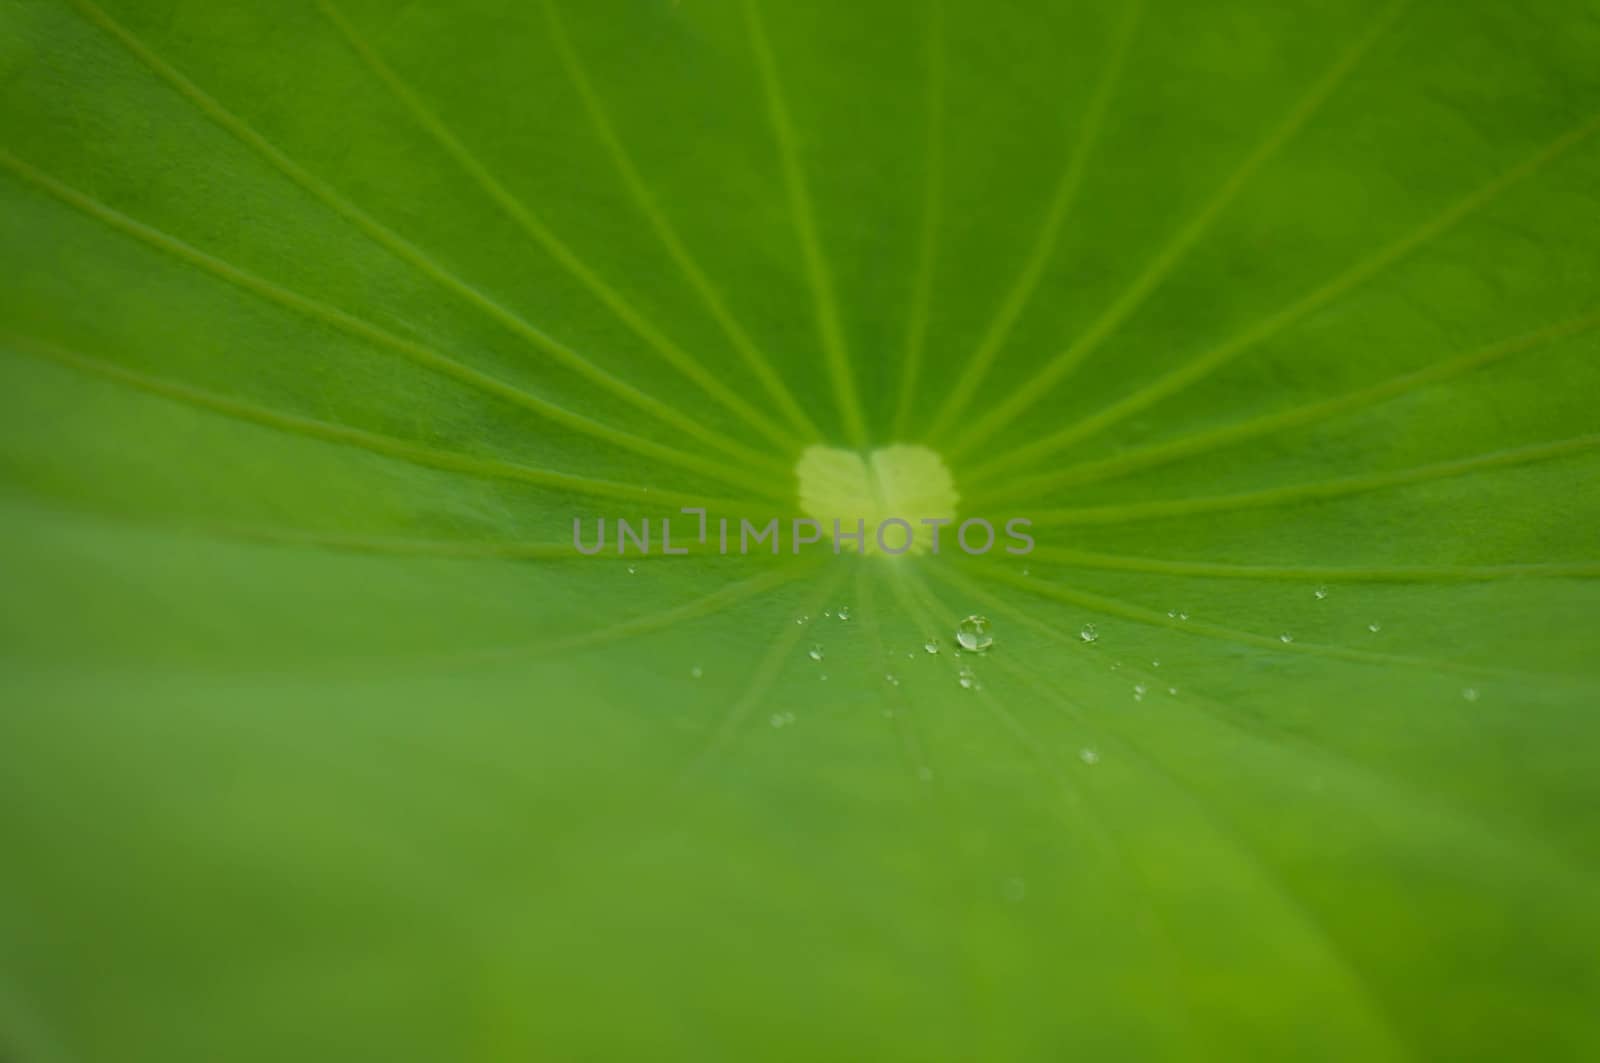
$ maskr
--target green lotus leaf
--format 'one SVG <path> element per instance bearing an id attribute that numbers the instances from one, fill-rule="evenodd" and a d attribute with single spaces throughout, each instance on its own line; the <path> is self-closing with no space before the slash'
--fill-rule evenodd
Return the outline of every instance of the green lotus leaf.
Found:
<path id="1" fill-rule="evenodd" d="M 1600 714 L 1600 11 L 1594 3 L 938 0 L 0 0 L 0 654 L 0 1057 L 8 1061 L 562 1060 L 1589 1059 L 1599 1058 Z M 993 646 L 960 652 L 959 623 L 985 617 Z M 916 543 L 902 554 L 876 541 L 898 516 Z M 864 544 L 821 525 L 862 518 Z"/>

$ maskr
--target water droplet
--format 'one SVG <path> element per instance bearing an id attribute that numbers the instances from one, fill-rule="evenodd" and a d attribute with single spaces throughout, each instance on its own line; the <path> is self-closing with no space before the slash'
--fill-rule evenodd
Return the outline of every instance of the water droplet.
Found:
<path id="1" fill-rule="evenodd" d="M 970 667 L 963 666 L 958 673 L 958 682 L 963 689 L 974 690 L 980 689 L 977 678 L 975 674 Z"/>
<path id="2" fill-rule="evenodd" d="M 1152 668 L 1160 668 L 1162 663 L 1158 660 L 1152 660 L 1151 664 Z"/>
<path id="3" fill-rule="evenodd" d="M 778 713 L 774 713 L 769 718 L 769 722 L 773 728 L 782 728 L 788 721 L 786 714 Z"/>
<path id="4" fill-rule="evenodd" d="M 830 608 L 830 610 L 825 610 L 823 616 L 826 618 L 833 618 L 833 612 Z"/>
<path id="5" fill-rule="evenodd" d="M 820 681 L 827 681 L 829 677 L 828 675 L 824 673 L 819 676 Z"/>
<path id="6" fill-rule="evenodd" d="M 935 638 L 930 637 L 924 642 L 923 646 L 924 652 L 930 655 L 937 655 L 940 651 L 940 646 L 939 641 Z"/>
<path id="7" fill-rule="evenodd" d="M 697 665 L 692 667 L 690 673 L 692 678 L 699 679 L 703 677 L 703 668 Z"/>
<path id="8" fill-rule="evenodd" d="M 963 649 L 979 653 L 987 651 L 993 644 L 990 621 L 983 616 L 971 615 L 960 621 L 957 631 L 957 640 Z"/>
<path id="9" fill-rule="evenodd" d="M 1175 609 L 1170 609 L 1167 613 L 1168 618 L 1172 619 L 1176 619 L 1178 615 L 1178 611 Z"/>
<path id="10" fill-rule="evenodd" d="M 1378 633 L 1382 627 L 1381 623 L 1375 621 L 1368 624 L 1367 627 L 1368 631 L 1372 633 Z"/>
<path id="11" fill-rule="evenodd" d="M 1314 597 L 1318 600 L 1323 600 L 1327 599 L 1329 593 L 1328 588 L 1324 585 L 1319 585 L 1314 590 Z"/>
<path id="12" fill-rule="evenodd" d="M 1178 615 L 1178 619 L 1181 621 L 1189 621 L 1189 614 L 1181 610 Z"/>
<path id="13" fill-rule="evenodd" d="M 1142 701 L 1144 696 L 1148 691 L 1147 685 L 1143 682 L 1139 682 L 1134 687 L 1134 691 L 1133 696 L 1135 701 Z"/>
<path id="14" fill-rule="evenodd" d="M 806 615 L 802 615 L 796 618 L 795 623 L 798 625 L 805 625 L 811 619 Z"/>
<path id="15" fill-rule="evenodd" d="M 1022 570 L 1022 574 L 1025 578 L 1031 576 L 1031 570 L 1025 566 Z"/>
<path id="16" fill-rule="evenodd" d="M 850 618 L 850 611 L 848 606 L 840 606 L 837 612 L 837 618 L 842 621 L 848 621 Z"/>
<path id="17" fill-rule="evenodd" d="M 1292 634 L 1285 632 L 1279 635 L 1279 641 L 1284 644 L 1290 644 L 1294 642 L 1294 638 Z"/>
<path id="18" fill-rule="evenodd" d="M 1085 747 L 1079 751 L 1079 759 L 1086 765 L 1092 766 L 1099 763 L 1100 759 L 1100 753 L 1091 747 Z"/>
<path id="19" fill-rule="evenodd" d="M 1085 624 L 1080 631 L 1079 636 L 1084 643 L 1094 643 L 1099 637 L 1097 629 L 1094 624 Z"/>
<path id="20" fill-rule="evenodd" d="M 1462 697 L 1469 702 L 1475 702 L 1479 700 L 1480 694 L 1478 688 L 1469 687 L 1462 690 Z"/>
<path id="21" fill-rule="evenodd" d="M 1003 886 L 1002 893 L 1005 900 L 1010 903 L 1017 904 L 1025 900 L 1027 892 L 1027 885 L 1025 879 L 1018 877 L 1007 879 Z"/>
<path id="22" fill-rule="evenodd" d="M 814 661 L 822 661 L 824 658 L 824 650 L 821 644 L 813 643 L 808 651 L 808 656 Z"/>
<path id="23" fill-rule="evenodd" d="M 914 659 L 915 655 L 914 651 L 908 651 L 906 654 L 907 659 Z"/>
<path id="24" fill-rule="evenodd" d="M 900 682 L 899 678 L 893 673 L 886 673 L 885 678 L 888 683 L 892 686 L 899 686 Z"/>
<path id="25" fill-rule="evenodd" d="M 630 565 L 625 569 L 630 576 L 636 574 L 637 570 L 636 566 Z"/>
<path id="26" fill-rule="evenodd" d="M 1179 691 L 1179 687 L 1173 686 L 1168 688 L 1169 695 L 1174 696 L 1178 695 Z"/>

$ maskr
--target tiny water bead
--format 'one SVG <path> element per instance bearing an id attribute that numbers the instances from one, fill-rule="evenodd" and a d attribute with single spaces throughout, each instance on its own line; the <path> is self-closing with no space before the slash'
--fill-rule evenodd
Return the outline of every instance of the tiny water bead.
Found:
<path id="1" fill-rule="evenodd" d="M 1324 585 L 1320 585 L 1315 588 L 1313 592 L 1315 599 L 1319 600 L 1327 600 L 1329 593 L 1328 587 Z"/>
<path id="2" fill-rule="evenodd" d="M 1375 621 L 1367 624 L 1367 630 L 1371 633 L 1377 633 L 1381 631 L 1382 627 L 1381 623 Z"/>
<path id="3" fill-rule="evenodd" d="M 813 643 L 808 651 L 808 655 L 812 661 L 822 661 L 825 655 L 823 647 L 817 643 Z"/>
<path id="4" fill-rule="evenodd" d="M 900 682 L 899 678 L 893 673 L 885 673 L 885 680 L 892 686 L 899 686 Z"/>
<path id="5" fill-rule="evenodd" d="M 958 680 L 959 684 L 963 689 L 972 690 L 980 689 L 976 675 L 970 667 L 962 666 L 958 673 Z"/>
<path id="6" fill-rule="evenodd" d="M 703 677 L 703 667 L 696 665 L 691 668 L 690 673 L 691 677 L 695 679 L 699 679 Z"/>
<path id="7" fill-rule="evenodd" d="M 1134 687 L 1133 697 L 1135 701 L 1142 701 L 1145 695 L 1148 691 L 1148 686 L 1143 682 L 1139 682 Z"/>
<path id="8" fill-rule="evenodd" d="M 1092 766 L 1099 763 L 1100 759 L 1100 755 L 1097 750 L 1091 747 L 1085 747 L 1079 751 L 1079 759 L 1086 765 Z"/>
<path id="9" fill-rule="evenodd" d="M 937 655 L 940 651 L 940 646 L 939 641 L 935 638 L 929 638 L 924 642 L 923 647 L 926 654 L 933 655 Z"/>
<path id="10" fill-rule="evenodd" d="M 971 615 L 960 621 L 957 631 L 957 641 L 963 649 L 973 652 L 986 652 L 993 644 L 990 621 L 983 616 Z"/>
<path id="11" fill-rule="evenodd" d="M 1279 635 L 1279 641 L 1284 644 L 1290 644 L 1294 642 L 1294 638 L 1292 634 L 1287 632 L 1285 632 Z"/>
<path id="12" fill-rule="evenodd" d="M 1477 702 L 1481 696 L 1478 688 L 1468 687 L 1461 691 L 1463 699 L 1469 702 Z"/>
<path id="13" fill-rule="evenodd" d="M 837 619 L 844 621 L 848 621 L 850 618 L 850 610 L 848 606 L 841 606 L 837 611 Z"/>
<path id="14" fill-rule="evenodd" d="M 833 611 L 830 609 L 824 611 L 823 616 L 830 619 L 834 616 Z"/>
<path id="15" fill-rule="evenodd" d="M 1097 628 L 1092 624 L 1085 624 L 1080 631 L 1079 636 L 1082 642 L 1087 643 L 1091 643 L 1096 642 L 1099 636 Z"/>

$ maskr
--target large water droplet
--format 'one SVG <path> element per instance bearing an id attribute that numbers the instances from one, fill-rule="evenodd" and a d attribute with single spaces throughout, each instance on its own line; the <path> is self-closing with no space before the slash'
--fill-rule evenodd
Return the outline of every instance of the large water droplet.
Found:
<path id="1" fill-rule="evenodd" d="M 993 644 L 990 621 L 983 616 L 971 615 L 960 621 L 957 631 L 957 640 L 963 649 L 974 652 L 986 652 Z"/>

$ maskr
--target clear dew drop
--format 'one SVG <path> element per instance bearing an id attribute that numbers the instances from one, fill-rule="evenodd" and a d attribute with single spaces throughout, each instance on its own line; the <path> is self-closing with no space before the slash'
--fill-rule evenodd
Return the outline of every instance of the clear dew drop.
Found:
<path id="1" fill-rule="evenodd" d="M 1151 660 L 1151 668 L 1161 668 L 1161 660 Z"/>
<path id="2" fill-rule="evenodd" d="M 1177 618 L 1181 621 L 1189 621 L 1189 613 L 1184 611 L 1180 611 Z"/>
<path id="3" fill-rule="evenodd" d="M 850 618 L 850 610 L 848 606 L 841 606 L 837 611 L 837 618 L 842 621 L 848 621 Z"/>
<path id="4" fill-rule="evenodd" d="M 938 639 L 929 637 L 924 643 L 923 648 L 925 653 L 931 655 L 937 655 L 940 651 L 940 645 Z"/>
<path id="5" fill-rule="evenodd" d="M 1083 747 L 1079 753 L 1079 759 L 1086 765 L 1092 766 L 1099 763 L 1100 759 L 1100 755 L 1097 750 L 1091 747 Z"/>
<path id="6" fill-rule="evenodd" d="M 1481 696 L 1478 688 L 1468 687 L 1462 690 L 1462 697 L 1469 702 L 1477 702 Z"/>
<path id="7" fill-rule="evenodd" d="M 1327 600 L 1329 593 L 1328 587 L 1324 585 L 1320 585 L 1315 588 L 1313 593 L 1316 600 Z"/>
<path id="8" fill-rule="evenodd" d="M 1367 624 L 1367 630 L 1371 633 L 1377 633 L 1381 631 L 1382 627 L 1381 623 L 1375 621 Z"/>
<path id="9" fill-rule="evenodd" d="M 806 615 L 802 615 L 796 618 L 795 623 L 802 626 L 809 622 L 810 617 Z"/>
<path id="10" fill-rule="evenodd" d="M 833 615 L 833 611 L 830 609 L 824 611 L 823 617 L 832 619 Z"/>
<path id="11" fill-rule="evenodd" d="M 1284 644 L 1290 644 L 1294 642 L 1294 638 L 1292 634 L 1285 632 L 1279 635 L 1279 641 Z"/>
<path id="12" fill-rule="evenodd" d="M 637 567 L 633 565 L 628 565 L 626 570 L 629 575 L 633 575 L 637 573 Z"/>
<path id="13" fill-rule="evenodd" d="M 1138 682 L 1133 689 L 1133 696 L 1135 701 L 1142 701 L 1145 695 L 1148 691 L 1148 686 L 1142 682 Z"/>
<path id="14" fill-rule="evenodd" d="M 1168 694 L 1171 696 L 1177 696 L 1179 693 L 1179 688 L 1175 686 L 1168 687 Z"/>
<path id="15" fill-rule="evenodd" d="M 823 647 L 817 643 L 813 643 L 808 651 L 808 655 L 812 661 L 822 661 L 825 655 Z"/>
<path id="16" fill-rule="evenodd" d="M 980 689 L 976 675 L 970 667 L 964 666 L 958 671 L 958 680 L 959 684 L 963 689 L 972 690 Z"/>
<path id="17" fill-rule="evenodd" d="M 979 653 L 986 652 L 993 644 L 990 621 L 983 616 L 971 615 L 960 621 L 957 630 L 957 641 L 963 649 Z"/>
<path id="18" fill-rule="evenodd" d="M 1097 629 L 1094 624 L 1084 624 L 1079 633 L 1080 640 L 1085 643 L 1093 643 L 1098 640 L 1099 634 Z"/>

